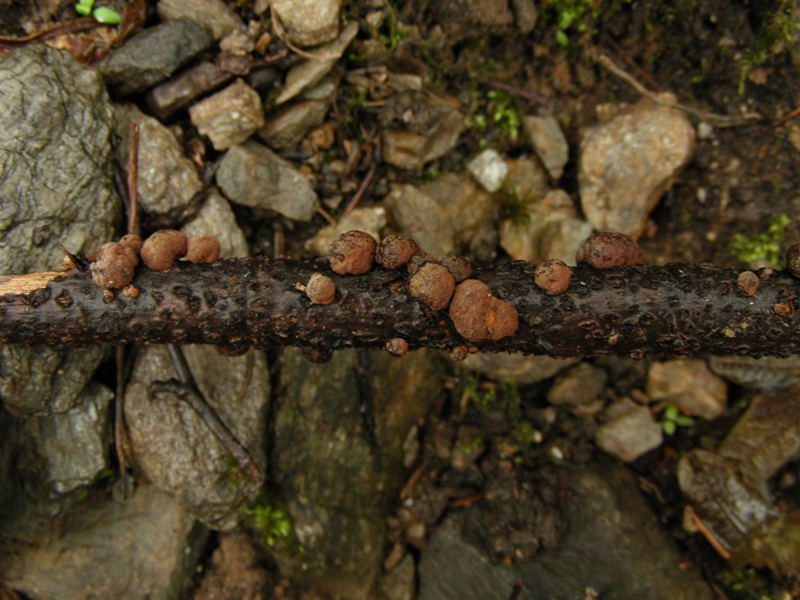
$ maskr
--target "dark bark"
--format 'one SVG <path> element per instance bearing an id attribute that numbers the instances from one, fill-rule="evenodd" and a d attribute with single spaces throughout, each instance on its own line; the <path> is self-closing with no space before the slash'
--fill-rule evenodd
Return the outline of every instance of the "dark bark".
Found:
<path id="1" fill-rule="evenodd" d="M 180 263 L 164 274 L 140 268 L 134 281 L 141 294 L 133 299 L 115 291 L 113 299 L 92 283 L 89 273 L 74 270 L 47 283 L 47 287 L 27 294 L 9 293 L 0 282 L 0 342 L 62 346 L 82 346 L 104 342 L 119 344 L 204 343 L 235 351 L 250 346 L 303 346 L 310 357 L 323 361 L 332 351 L 353 346 L 380 348 L 391 338 L 403 337 L 412 349 L 421 347 L 448 348 L 473 345 L 458 335 L 446 311 L 430 312 L 408 294 L 408 273 L 377 268 L 361 276 L 337 276 L 325 264 L 287 260 L 238 259 L 201 266 Z M 756 295 L 748 298 L 736 290 L 737 270 L 694 265 L 643 266 L 604 270 L 576 267 L 567 293 L 549 297 L 533 284 L 534 265 L 516 262 L 498 267 L 477 269 L 474 277 L 487 283 L 496 296 L 513 304 L 521 315 L 517 334 L 496 342 L 475 344 L 480 350 L 521 352 L 562 357 L 584 357 L 603 354 L 677 356 L 719 355 L 782 356 L 800 352 L 800 281 L 782 271 L 765 276 Z M 313 305 L 295 285 L 306 282 L 314 271 L 323 271 L 337 284 L 336 298 L 331 305 Z"/>

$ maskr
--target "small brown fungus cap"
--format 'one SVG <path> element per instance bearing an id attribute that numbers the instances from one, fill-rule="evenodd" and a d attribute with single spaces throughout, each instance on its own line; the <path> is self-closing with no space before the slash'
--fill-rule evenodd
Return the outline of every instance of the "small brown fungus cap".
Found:
<path id="1" fill-rule="evenodd" d="M 380 265 L 389 269 L 396 269 L 406 264 L 410 259 L 419 249 L 418 245 L 411 238 L 405 238 L 395 235 L 390 235 L 381 240 L 375 255 L 375 261 Z"/>
<path id="2" fill-rule="evenodd" d="M 551 259 L 538 264 L 535 269 L 534 276 L 534 283 L 548 295 L 559 295 L 566 291 L 570 282 L 572 273 L 571 269 L 563 262 L 557 259 Z"/>
<path id="3" fill-rule="evenodd" d="M 740 273 L 737 279 L 737 290 L 743 295 L 747 297 L 751 297 L 755 295 L 760 285 L 760 277 L 751 271 L 745 271 Z"/>
<path id="4" fill-rule="evenodd" d="M 221 251 L 220 243 L 214 237 L 206 235 L 195 235 L 188 238 L 186 244 L 186 258 L 191 262 L 195 264 L 203 263 L 206 264 L 211 263 L 219 258 Z"/>
<path id="5" fill-rule="evenodd" d="M 135 234 L 127 234 L 120 239 L 119 243 L 127 246 L 131 248 L 138 254 L 140 251 L 143 243 L 141 238 Z"/>
<path id="6" fill-rule="evenodd" d="M 170 269 L 176 260 L 182 257 L 186 254 L 187 246 L 187 241 L 185 236 L 180 231 L 169 229 L 165 229 L 154 232 L 143 244 L 140 251 L 141 258 L 145 265 L 152 270 L 157 271 L 164 271 Z"/>
<path id="7" fill-rule="evenodd" d="M 581 243 L 576 254 L 576 259 L 579 264 L 585 264 L 600 269 L 608 269 L 618 267 L 641 265 L 642 261 L 642 250 L 636 242 L 623 234 L 607 232 L 600 232 L 593 234 Z"/>
<path id="8" fill-rule="evenodd" d="M 787 249 L 786 256 L 786 260 L 787 268 L 794 277 L 800 278 L 800 244 L 794 244 Z"/>
<path id="9" fill-rule="evenodd" d="M 329 304 L 334 300 L 336 287 L 333 281 L 328 277 L 320 273 L 313 273 L 309 279 L 308 283 L 305 287 L 305 292 L 307 296 L 313 304 L 318 304 L 325 305 Z"/>
<path id="10" fill-rule="evenodd" d="M 442 259 L 441 263 L 451 274 L 456 282 L 458 284 L 472 276 L 472 266 L 470 260 L 464 257 L 451 255 Z"/>
<path id="11" fill-rule="evenodd" d="M 96 253 L 96 260 L 92 262 L 90 268 L 95 284 L 105 289 L 119 289 L 124 288 L 132 282 L 135 268 L 139 261 L 134 250 L 129 246 L 116 242 L 109 242 L 100 247 Z"/>
<path id="12" fill-rule="evenodd" d="M 407 269 L 410 275 L 416 274 L 423 265 L 431 262 L 436 263 L 437 261 L 435 256 L 427 252 L 419 250 L 411 257 L 407 264 Z"/>
<path id="13" fill-rule="evenodd" d="M 515 333 L 518 327 L 518 314 L 514 306 L 507 302 L 493 297 L 491 291 L 487 285 L 477 280 L 468 279 L 456 286 L 449 310 L 449 315 L 456 329 L 460 335 L 471 342 L 494 341 L 507 337 Z"/>
<path id="14" fill-rule="evenodd" d="M 328 256 L 332 270 L 338 274 L 351 274 L 356 275 L 368 272 L 372 265 L 377 245 L 373 237 L 365 232 L 353 230 L 342 234 L 333 240 L 330 246 Z"/>
<path id="15" fill-rule="evenodd" d="M 408 351 L 409 346 L 405 339 L 399 338 L 394 338 L 385 343 L 385 348 L 388 352 L 394 356 L 400 357 L 405 355 Z"/>
<path id="16" fill-rule="evenodd" d="M 452 276 L 444 266 L 434 263 L 426 263 L 411 278 L 409 285 L 410 294 L 431 310 L 442 310 L 447 307 L 455 288 L 455 282 Z"/>

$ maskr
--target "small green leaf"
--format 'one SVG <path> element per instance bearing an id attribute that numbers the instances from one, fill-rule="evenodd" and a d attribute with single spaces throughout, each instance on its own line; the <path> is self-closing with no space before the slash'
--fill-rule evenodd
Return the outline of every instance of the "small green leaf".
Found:
<path id="1" fill-rule="evenodd" d="M 560 46 L 565 47 L 569 45 L 569 40 L 567 34 L 563 30 L 559 29 L 556 33 L 556 41 Z"/>
<path id="2" fill-rule="evenodd" d="M 661 422 L 662 429 L 666 435 L 670 436 L 674 434 L 676 429 L 676 424 L 672 421 L 666 420 Z"/>
<path id="3" fill-rule="evenodd" d="M 678 415 L 675 420 L 676 424 L 681 427 L 689 427 L 694 425 L 694 419 L 683 415 Z"/>
<path id="4" fill-rule="evenodd" d="M 114 25 L 119 24 L 121 19 L 119 13 L 107 7 L 97 7 L 92 13 L 93 17 L 100 23 Z"/>
<path id="5" fill-rule="evenodd" d="M 75 6 L 75 11 L 84 16 L 88 16 L 91 12 L 95 0 L 80 0 Z"/>

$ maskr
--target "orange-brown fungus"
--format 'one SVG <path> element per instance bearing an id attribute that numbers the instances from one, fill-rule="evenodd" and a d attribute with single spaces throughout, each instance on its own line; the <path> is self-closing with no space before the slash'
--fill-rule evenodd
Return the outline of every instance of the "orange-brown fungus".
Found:
<path id="1" fill-rule="evenodd" d="M 408 272 L 412 275 L 416 274 L 423 265 L 431 262 L 436 263 L 437 261 L 435 256 L 427 252 L 420 250 L 412 256 L 408 262 L 407 267 Z"/>
<path id="2" fill-rule="evenodd" d="M 419 249 L 418 245 L 411 239 L 393 235 L 389 235 L 382 240 L 378 246 L 375 256 L 375 261 L 380 265 L 389 269 L 396 269 L 406 264 L 410 259 Z"/>
<path id="3" fill-rule="evenodd" d="M 570 282 L 572 273 L 571 269 L 563 262 L 557 259 L 551 259 L 543 262 L 537 265 L 534 274 L 534 281 L 536 285 L 546 293 L 550 295 L 558 295 L 566 291 Z"/>
<path id="4" fill-rule="evenodd" d="M 111 242 L 103 245 L 96 252 L 96 260 L 92 262 L 90 268 L 93 280 L 95 284 L 105 289 L 123 289 L 131 283 L 138 260 L 136 253 L 131 247 L 117 242 Z"/>
<path id="5" fill-rule="evenodd" d="M 737 290 L 743 295 L 747 297 L 751 297 L 755 295 L 760 285 L 760 277 L 751 271 L 745 271 L 740 273 L 737 279 Z"/>
<path id="6" fill-rule="evenodd" d="M 353 230 L 347 232 L 334 239 L 330 246 L 328 256 L 331 268 L 336 274 L 351 274 L 356 275 L 368 272 L 372 265 L 377 245 L 373 237 L 367 233 Z"/>
<path id="7" fill-rule="evenodd" d="M 472 267 L 471 263 L 467 258 L 459 256 L 447 256 L 442 259 L 441 263 L 451 274 L 456 282 L 456 283 L 460 283 L 470 277 L 472 273 Z"/>
<path id="8" fill-rule="evenodd" d="M 146 266 L 152 270 L 159 271 L 169 270 L 177 259 L 182 257 L 186 254 L 187 246 L 187 241 L 185 236 L 179 231 L 169 229 L 165 229 L 154 232 L 143 244 L 140 253 L 142 260 Z"/>
<path id="9" fill-rule="evenodd" d="M 518 325 L 518 314 L 516 309 L 509 303 L 493 297 L 488 286 L 478 280 L 468 279 L 456 286 L 449 310 L 449 315 L 458 333 L 471 342 L 494 341 L 507 337 L 516 332 Z"/>
<path id="10" fill-rule="evenodd" d="M 196 264 L 203 263 L 211 263 L 219 258 L 221 250 L 220 244 L 214 237 L 205 235 L 195 235 L 188 238 L 186 244 L 186 258 L 191 262 Z"/>
<path id="11" fill-rule="evenodd" d="M 445 267 L 435 263 L 430 262 L 423 265 L 411 279 L 409 283 L 409 292 L 419 301 L 432 310 L 442 310 L 447 307 L 455 288 L 455 282 L 453 277 Z"/>
<path id="12" fill-rule="evenodd" d="M 617 267 L 641 265 L 642 255 L 641 249 L 637 243 L 623 234 L 606 232 L 599 232 L 592 235 L 581 243 L 576 254 L 576 259 L 579 264 L 584 264 L 601 269 L 608 269 Z"/>
<path id="13" fill-rule="evenodd" d="M 313 273 L 309 279 L 308 283 L 305 287 L 305 292 L 307 296 L 313 304 L 320 304 L 325 305 L 329 304 L 334 300 L 336 287 L 332 280 L 328 277 L 320 273 Z"/>
<path id="14" fill-rule="evenodd" d="M 127 234 L 120 239 L 119 243 L 128 246 L 134 250 L 138 254 L 140 251 L 143 243 L 141 239 L 138 235 L 132 234 Z"/>

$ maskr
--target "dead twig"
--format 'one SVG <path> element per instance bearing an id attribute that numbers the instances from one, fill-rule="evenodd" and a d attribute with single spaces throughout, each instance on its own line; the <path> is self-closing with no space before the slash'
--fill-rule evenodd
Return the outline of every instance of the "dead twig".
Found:
<path id="1" fill-rule="evenodd" d="M 647 89 L 631 75 L 615 64 L 608 56 L 601 54 L 596 57 L 596 62 L 614 75 L 626 82 L 642 95 L 657 104 L 680 110 L 693 115 L 713 126 L 722 128 L 746 125 L 754 121 L 762 120 L 762 116 L 757 113 L 747 113 L 737 116 L 730 116 L 711 113 L 675 102 L 665 101 L 662 96 Z"/>

